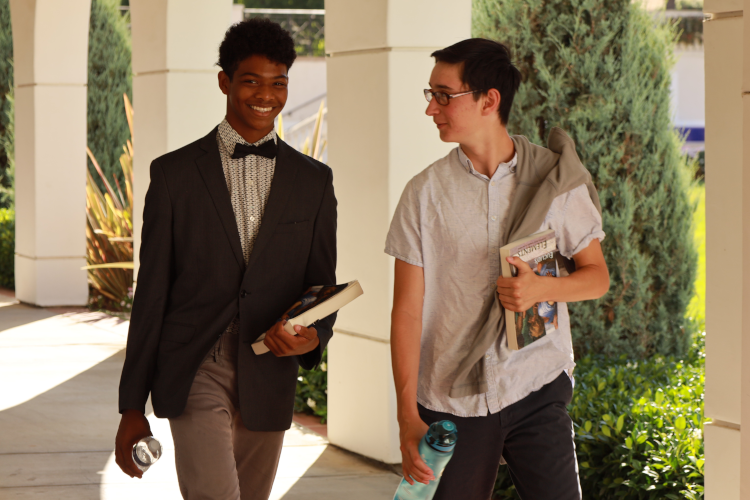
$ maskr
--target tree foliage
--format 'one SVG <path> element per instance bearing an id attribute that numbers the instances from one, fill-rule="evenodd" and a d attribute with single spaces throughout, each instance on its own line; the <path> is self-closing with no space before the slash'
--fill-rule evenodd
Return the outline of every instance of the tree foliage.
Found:
<path id="1" fill-rule="evenodd" d="M 14 151 L 14 92 L 13 47 L 9 0 L 0 0 L 0 208 L 9 208 L 13 207 Z"/>
<path id="2" fill-rule="evenodd" d="M 88 56 L 88 79 L 87 144 L 99 162 L 102 170 L 110 183 L 116 177 L 120 185 L 124 185 L 119 159 L 122 152 L 122 146 L 130 137 L 128 125 L 123 109 L 123 93 L 132 98 L 131 42 L 127 16 L 123 16 L 119 10 L 120 0 L 92 0 L 91 7 Z M 88 161 L 89 171 L 101 189 L 105 189 L 92 163 Z"/>
<path id="3" fill-rule="evenodd" d="M 526 135 L 533 143 L 544 144 L 551 126 L 560 126 L 576 141 L 578 154 L 591 173 L 601 199 L 605 232 L 604 253 L 611 275 L 611 291 L 600 300 L 571 304 L 571 323 L 576 351 L 580 354 L 591 352 L 634 358 L 655 354 L 683 356 L 693 339 L 686 325 L 685 312 L 692 295 L 696 268 L 696 253 L 691 237 L 692 206 L 688 198 L 687 159 L 680 153 L 681 139 L 670 122 L 670 69 L 673 63 L 674 25 L 656 23 L 642 8 L 629 0 L 524 0 L 475 0 L 473 18 L 474 36 L 497 40 L 509 46 L 523 77 L 508 126 L 510 133 Z"/>

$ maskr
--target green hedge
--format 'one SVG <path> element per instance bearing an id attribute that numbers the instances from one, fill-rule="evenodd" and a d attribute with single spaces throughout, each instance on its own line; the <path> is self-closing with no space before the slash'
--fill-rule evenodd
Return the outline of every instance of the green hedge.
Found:
<path id="1" fill-rule="evenodd" d="M 130 137 L 130 132 L 126 116 L 123 112 L 123 93 L 132 99 L 131 38 L 128 26 L 129 15 L 123 16 L 119 10 L 120 0 L 92 0 L 91 5 L 88 56 L 87 117 L 87 143 L 110 183 L 115 179 L 124 187 L 124 178 L 119 161 L 123 146 Z M 103 191 L 104 186 L 91 161 L 87 160 L 91 174 Z"/>
<path id="2" fill-rule="evenodd" d="M 7 288 L 14 289 L 14 262 L 15 240 L 15 214 L 13 209 L 6 209 L 4 208 L 0 210 L 0 286 Z"/>
<path id="3" fill-rule="evenodd" d="M 658 356 L 645 361 L 609 360 L 601 356 L 587 356 L 578 361 L 573 402 L 568 409 L 574 424 L 583 499 L 694 499 L 703 497 L 704 473 L 704 454 L 702 428 L 704 423 L 703 404 L 705 341 L 705 333 L 700 335 L 684 361 Z M 498 498 L 518 498 L 505 465 L 500 467 L 495 493 Z"/>
<path id="4" fill-rule="evenodd" d="M 9 0 L 0 0 L 0 208 L 13 208 L 14 202 L 14 96 L 13 84 L 14 80 L 13 49 Z"/>
<path id="5" fill-rule="evenodd" d="M 295 412 L 301 412 L 321 417 L 321 423 L 326 423 L 327 419 L 327 349 L 323 352 L 321 364 L 313 370 L 306 370 L 300 367 L 299 371 L 294 408 Z"/>

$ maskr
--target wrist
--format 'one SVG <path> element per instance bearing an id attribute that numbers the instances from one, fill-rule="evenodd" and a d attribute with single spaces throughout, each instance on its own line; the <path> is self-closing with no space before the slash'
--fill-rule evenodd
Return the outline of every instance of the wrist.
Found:
<path id="1" fill-rule="evenodd" d="M 397 414 L 397 419 L 400 425 L 407 424 L 416 421 L 421 421 L 417 407 L 416 403 L 410 405 L 404 405 L 408 407 L 400 408 Z"/>
<path id="2" fill-rule="evenodd" d="M 538 298 L 539 299 L 535 301 L 536 303 L 554 300 L 552 297 L 556 295 L 554 292 L 557 281 L 555 281 L 559 278 L 554 278 L 546 276 L 539 276 L 540 281 L 541 285 L 540 293 Z"/>

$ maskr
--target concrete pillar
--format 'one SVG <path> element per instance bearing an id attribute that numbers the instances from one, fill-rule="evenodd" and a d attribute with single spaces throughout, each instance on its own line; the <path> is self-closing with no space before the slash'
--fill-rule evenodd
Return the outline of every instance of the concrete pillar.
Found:
<path id="1" fill-rule="evenodd" d="M 149 166 L 153 159 L 190 143 L 204 136 L 224 118 L 227 100 L 218 87 L 217 73 L 221 70 L 215 64 L 218 60 L 218 48 L 233 18 L 232 0 L 130 0 L 133 63 L 134 147 L 134 254 L 137 273 L 144 198 L 149 184 Z"/>
<path id="2" fill-rule="evenodd" d="M 62 2 L 51 0 L 10 0 L 13 31 L 15 76 L 16 232 L 15 265 L 16 296 L 22 301 L 42 306 L 65 305 L 86 305 L 88 298 L 87 274 L 81 267 L 86 265 L 85 207 L 87 72 L 88 33 L 90 0 L 73 0 Z"/>
<path id="3" fill-rule="evenodd" d="M 707 500 L 730 500 L 750 497 L 750 489 L 740 496 L 740 481 L 750 485 L 750 444 L 748 431 L 741 435 L 740 428 L 750 428 L 750 399 L 747 395 L 750 384 L 742 384 L 743 371 L 747 375 L 750 363 L 742 361 L 750 354 L 750 338 L 750 328 L 744 318 L 750 294 L 744 292 L 750 284 L 750 266 L 744 265 L 743 250 L 750 242 L 750 176 L 743 174 L 743 151 L 746 172 L 750 172 L 748 126 L 743 128 L 743 121 L 747 121 L 750 100 L 743 98 L 743 65 L 748 66 L 742 55 L 750 50 L 743 47 L 743 9 L 748 0 L 705 0 L 704 12 L 712 17 L 704 25 L 706 108 L 706 237 L 707 267 L 706 320 L 707 337 L 706 358 L 705 414 L 714 421 L 704 427 L 706 462 L 705 492 Z"/>
<path id="4" fill-rule="evenodd" d="M 431 119 L 423 114 L 427 104 L 422 95 L 434 63 L 429 53 L 470 36 L 471 0 L 326 0 L 326 35 L 328 102 L 329 164 L 333 170 L 338 206 L 338 282 L 359 279 L 366 294 L 339 313 L 334 338 L 329 347 L 328 409 L 328 433 L 332 443 L 355 452 L 389 463 L 401 462 L 396 419 L 396 401 L 391 369 L 389 337 L 394 261 L 382 251 L 390 221 L 406 182 L 456 145 L 441 143 Z"/>

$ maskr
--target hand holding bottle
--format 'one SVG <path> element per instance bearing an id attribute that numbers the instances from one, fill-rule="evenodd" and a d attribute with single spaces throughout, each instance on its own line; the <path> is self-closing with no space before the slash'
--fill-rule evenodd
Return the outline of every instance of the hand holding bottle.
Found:
<path id="1" fill-rule="evenodd" d="M 148 421 L 143 413 L 137 410 L 130 409 L 123 412 L 117 434 L 116 439 L 115 453 L 116 463 L 124 473 L 131 477 L 135 477 L 142 478 L 143 471 L 139 469 L 134 461 L 132 455 L 134 445 L 141 439 L 152 435 Z"/>
<path id="2" fill-rule="evenodd" d="M 427 431 L 429 426 L 423 422 L 417 415 L 415 418 L 407 418 L 400 421 L 400 447 L 402 455 L 402 471 L 404 479 L 412 484 L 416 481 L 425 484 L 435 479 L 433 472 L 425 463 L 420 456 L 418 447 L 420 442 Z"/>
<path id="3" fill-rule="evenodd" d="M 457 431 L 456 426 L 452 421 L 442 420 L 431 424 L 419 443 L 418 448 L 419 457 L 423 462 L 433 473 L 437 477 L 424 484 L 420 482 L 408 481 L 406 475 L 400 484 L 394 496 L 394 500 L 432 500 L 437 490 L 442 474 L 452 457 L 457 439 Z"/>

